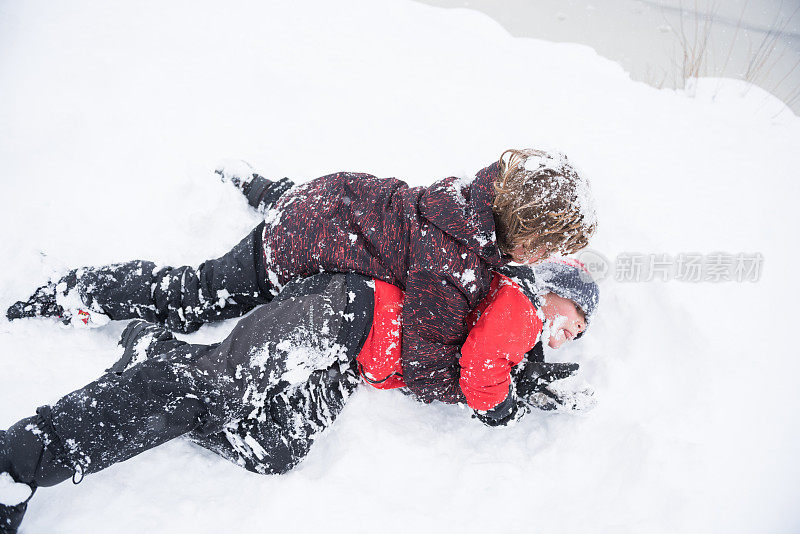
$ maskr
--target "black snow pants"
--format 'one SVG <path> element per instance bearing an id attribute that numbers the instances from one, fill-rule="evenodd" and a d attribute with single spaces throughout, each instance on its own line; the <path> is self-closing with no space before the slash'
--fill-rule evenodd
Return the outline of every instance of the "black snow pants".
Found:
<path id="1" fill-rule="evenodd" d="M 205 261 L 197 267 L 191 266 L 174 267 L 157 265 L 150 261 L 138 260 L 98 267 L 85 267 L 72 270 L 57 283 L 57 290 L 62 296 L 68 294 L 73 301 L 76 296 L 87 309 L 102 313 L 114 320 L 139 318 L 165 325 L 171 330 L 186 333 L 194 332 L 205 323 L 241 316 L 257 306 L 270 301 L 279 291 L 267 278 L 264 261 L 262 239 L 264 223 L 261 223 L 230 251 L 222 257 Z M 294 184 L 285 178 L 275 182 L 256 175 L 245 193 L 251 206 L 263 213 L 267 210 Z"/>
<path id="2" fill-rule="evenodd" d="M 261 242 L 263 223 L 252 231 L 228 253 L 219 258 L 205 261 L 199 267 L 187 266 L 176 267 L 158 266 L 152 261 L 138 260 L 98 267 L 84 267 L 73 270 L 60 280 L 56 290 L 63 294 L 76 295 L 87 309 L 103 313 L 115 321 L 137 318 L 165 325 L 171 330 L 186 333 L 195 332 L 203 323 L 241 316 L 258 305 L 266 303 L 277 293 L 266 279 Z"/>
<path id="3" fill-rule="evenodd" d="M 61 398 L 55 405 L 38 408 L 36 415 L 20 421 L 0 435 L 0 458 L 16 481 L 47 487 L 72 477 L 74 481 L 182 435 L 249 470 L 266 474 L 285 473 L 304 458 L 315 439 L 335 420 L 360 380 L 355 361 L 371 327 L 374 299 L 371 281 L 357 274 L 322 274 L 288 284 L 280 295 L 241 320 L 223 342 L 211 345 L 196 345 L 177 340 L 165 327 L 142 321 L 131 321 L 119 342 L 123 357 L 99 379 Z"/>

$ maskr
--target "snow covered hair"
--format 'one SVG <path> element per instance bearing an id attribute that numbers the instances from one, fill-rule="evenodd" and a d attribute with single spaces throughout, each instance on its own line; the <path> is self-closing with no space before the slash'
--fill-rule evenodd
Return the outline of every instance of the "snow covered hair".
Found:
<path id="1" fill-rule="evenodd" d="M 507 255 L 521 245 L 528 252 L 541 249 L 546 257 L 556 254 L 570 254 L 584 248 L 597 226 L 595 207 L 588 180 L 573 167 L 562 153 L 533 149 L 509 149 L 502 154 L 499 163 L 501 176 L 494 182 L 495 196 L 493 205 L 499 249 Z"/>

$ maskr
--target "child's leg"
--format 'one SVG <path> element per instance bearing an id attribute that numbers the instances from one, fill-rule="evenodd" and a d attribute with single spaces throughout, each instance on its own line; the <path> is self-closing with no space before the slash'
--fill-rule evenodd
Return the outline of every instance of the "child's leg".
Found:
<path id="1" fill-rule="evenodd" d="M 204 323 L 242 315 L 254 307 L 270 300 L 277 292 L 267 278 L 263 255 L 261 224 L 228 253 L 220 258 L 206 261 L 198 267 L 160 267 L 149 261 L 134 261 L 106 266 L 75 269 L 62 279 L 41 287 L 27 300 L 18 302 L 8 308 L 6 317 L 10 320 L 26 317 L 47 316 L 61 317 L 65 322 L 82 321 L 86 324 L 111 320 L 139 318 L 168 325 L 170 329 L 187 333 L 197 330 Z M 227 176 L 242 190 L 251 205 L 265 213 L 293 184 L 287 177 L 274 182 L 252 173 L 244 183 Z"/>
<path id="2" fill-rule="evenodd" d="M 70 478 L 82 478 L 84 474 L 95 472 L 205 425 L 218 429 L 229 419 L 219 382 L 197 369 L 196 362 L 215 350 L 219 345 L 194 345 L 178 340 L 163 327 L 142 321 L 132 321 L 124 331 L 119 342 L 122 353 L 120 360 L 99 379 L 63 397 L 52 406 L 39 407 L 36 415 L 19 421 L 6 431 L 0 431 L 0 473 L 8 473 L 15 481 L 35 486 L 51 486 Z"/>
<path id="3" fill-rule="evenodd" d="M 59 281 L 40 288 L 28 301 L 20 301 L 10 307 L 7 313 L 9 320 L 24 317 L 60 315 L 74 321 L 89 320 L 88 312 L 98 313 L 115 320 L 142 318 L 152 322 L 164 323 L 171 329 L 188 333 L 198 329 L 203 323 L 239 316 L 272 298 L 272 286 L 267 279 L 262 247 L 262 224 L 257 227 L 228 253 L 219 258 L 206 261 L 198 267 L 157 267 L 153 262 L 137 261 L 100 267 L 92 267 L 73 270 Z"/>
<path id="4" fill-rule="evenodd" d="M 254 410 L 248 417 L 231 422 L 221 432 L 204 436 L 194 432 L 187 436 L 200 445 L 251 471 L 262 474 L 282 474 L 288 472 L 305 458 L 314 442 L 333 422 L 343 409 L 359 382 L 356 367 L 345 367 L 343 371 L 340 361 L 329 367 L 312 372 L 307 382 L 299 386 L 286 388 L 280 393 L 272 397 L 263 408 Z"/>
<path id="5" fill-rule="evenodd" d="M 289 285 L 281 296 L 243 319 L 222 343 L 214 345 L 190 345 L 177 340 L 162 328 L 135 321 L 122 334 L 123 359 L 100 379 L 60 399 L 55 405 L 38 408 L 37 415 L 20 421 L 0 435 L 0 468 L 15 481 L 35 487 L 53 485 L 72 477 L 78 479 L 189 432 L 205 446 L 259 473 L 284 473 L 304 457 L 315 438 L 333 422 L 359 381 L 354 359 L 371 325 L 371 307 L 359 309 L 349 303 L 359 301 L 346 281 L 351 275 L 320 274 Z M 16 507 L 0 507 L 0 519 L 19 522 L 26 502 Z M 222 441 L 221 433 L 228 424 L 229 430 Z"/>
<path id="6" fill-rule="evenodd" d="M 154 358 L 141 363 L 122 373 L 109 373 L 84 387 L 65 396 L 53 405 L 39 408 L 36 415 L 22 420 L 11 426 L 5 434 L 0 456 L 5 458 L 6 470 L 16 481 L 37 486 L 51 486 L 70 478 L 79 479 L 85 474 L 99 471 L 204 425 L 218 416 L 218 400 L 213 389 L 200 374 L 193 372 L 191 362 L 197 355 L 198 346 L 187 346 L 172 350 L 168 358 Z"/>
<path id="7" fill-rule="evenodd" d="M 221 431 L 227 423 L 258 415 L 253 411 L 267 407 L 268 416 L 288 431 L 305 454 L 303 440 L 312 441 L 311 433 L 325 427 L 341 409 L 358 376 L 352 364 L 358 349 L 349 348 L 351 329 L 368 329 L 368 323 L 343 320 L 350 297 L 345 275 L 321 274 L 289 285 L 285 294 L 241 320 L 222 344 L 192 345 L 177 340 L 162 328 L 139 321 L 132 322 L 122 334 L 122 359 L 99 379 L 59 400 L 56 404 L 38 409 L 37 414 L 15 424 L 6 432 L 3 456 L 15 481 L 49 487 L 72 476 L 93 473 L 191 431 L 207 436 Z"/>
<path id="8" fill-rule="evenodd" d="M 226 341 L 221 344 L 218 355 L 226 355 L 222 360 L 229 366 L 237 366 L 237 381 L 243 408 L 241 416 L 234 418 L 218 433 L 192 432 L 190 439 L 251 471 L 266 474 L 284 473 L 292 468 L 305 457 L 315 439 L 335 420 L 359 382 L 355 359 L 372 321 L 360 322 L 348 307 L 353 289 L 346 284 L 347 275 L 321 274 L 286 287 L 279 297 L 242 320 Z"/>

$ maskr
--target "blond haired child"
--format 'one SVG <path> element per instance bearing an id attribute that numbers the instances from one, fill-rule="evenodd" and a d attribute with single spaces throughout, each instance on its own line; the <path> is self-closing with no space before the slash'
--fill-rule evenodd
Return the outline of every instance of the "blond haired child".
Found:
<path id="1" fill-rule="evenodd" d="M 192 332 L 206 322 L 238 316 L 273 298 L 288 281 L 322 272 L 354 272 L 392 284 L 405 291 L 401 363 L 406 386 L 422 401 L 465 402 L 460 386 L 459 351 L 468 334 L 467 315 L 489 292 L 494 270 L 510 262 L 535 263 L 554 253 L 568 254 L 585 247 L 597 224 L 588 182 L 562 154 L 533 150 L 508 150 L 497 161 L 468 178 L 448 177 L 425 187 L 410 187 L 400 180 L 350 172 L 333 173 L 293 187 L 287 178 L 274 182 L 257 175 L 220 169 L 219 174 L 242 189 L 251 205 L 263 208 L 266 220 L 223 257 L 206 261 L 198 267 L 165 267 L 146 261 L 77 269 L 37 290 L 28 300 L 16 303 L 6 312 L 9 319 L 41 315 L 58 316 L 77 324 L 100 324 L 109 320 L 140 318 L 164 324 L 175 331 Z"/>

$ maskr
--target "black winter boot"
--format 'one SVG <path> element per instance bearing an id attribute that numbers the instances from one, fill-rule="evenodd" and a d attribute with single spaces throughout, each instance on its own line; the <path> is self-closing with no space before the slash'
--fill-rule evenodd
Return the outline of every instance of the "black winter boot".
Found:
<path id="1" fill-rule="evenodd" d="M 254 173 L 252 180 L 242 188 L 242 192 L 246 196 L 248 203 L 258 211 L 264 213 L 268 211 L 277 202 L 280 197 L 294 185 L 292 181 L 285 177 L 277 181 L 272 181 Z"/>
<path id="2" fill-rule="evenodd" d="M 11 474 L 11 463 L 6 445 L 6 431 L 0 431 L 0 534 L 9 534 L 16 533 L 24 515 L 29 501 L 35 490 L 35 486 L 21 483 Z"/>
<path id="3" fill-rule="evenodd" d="M 229 182 L 240 190 L 253 179 L 255 172 L 251 165 L 245 161 L 234 159 L 224 159 L 218 163 L 215 173 L 219 176 L 221 181 L 226 183 Z"/>
<path id="4" fill-rule="evenodd" d="M 9 321 L 22 318 L 37 317 L 59 317 L 62 313 L 62 309 L 56 304 L 56 295 L 55 284 L 50 283 L 40 287 L 25 301 L 18 301 L 9 307 L 6 314 Z"/>
<path id="5" fill-rule="evenodd" d="M 83 268 L 72 270 L 64 276 L 57 280 L 40 287 L 26 301 L 19 301 L 8 308 L 6 315 L 10 321 L 15 319 L 37 317 L 59 317 L 64 324 L 71 324 L 82 327 L 96 327 L 106 325 L 110 319 L 103 309 L 92 299 L 86 288 L 95 286 L 90 283 L 84 283 L 83 278 L 90 270 Z"/>
<path id="6" fill-rule="evenodd" d="M 27 501 L 14 506 L 8 506 L 0 503 L 0 534 L 15 534 L 20 525 L 27 507 Z"/>
<path id="7" fill-rule="evenodd" d="M 33 494 L 34 490 L 32 488 L 30 494 L 24 501 L 14 505 L 8 505 L 0 503 L 0 534 L 13 534 L 17 532 L 26 511 L 28 502 Z M 7 473 L 0 473 L 0 477 L 7 475 Z"/>
<path id="8" fill-rule="evenodd" d="M 261 212 L 265 212 L 273 207 L 279 198 L 295 184 L 285 177 L 275 181 L 263 177 L 256 173 L 248 163 L 240 160 L 224 160 L 215 171 L 223 182 L 230 182 L 244 194 L 250 206 Z"/>

